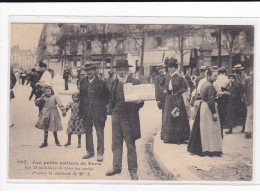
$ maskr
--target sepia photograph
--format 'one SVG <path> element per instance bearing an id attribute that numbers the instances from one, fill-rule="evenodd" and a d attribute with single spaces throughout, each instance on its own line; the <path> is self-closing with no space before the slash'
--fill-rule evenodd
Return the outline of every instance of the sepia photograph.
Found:
<path id="1" fill-rule="evenodd" d="M 8 180 L 54 180 L 137 181 L 173 181 L 252 182 L 254 166 L 253 147 L 254 72 L 255 62 L 254 57 L 255 25 L 222 24 L 170 24 L 88 23 L 42 23 L 10 22 L 10 49 L 9 53 L 10 69 L 10 88 Z"/>

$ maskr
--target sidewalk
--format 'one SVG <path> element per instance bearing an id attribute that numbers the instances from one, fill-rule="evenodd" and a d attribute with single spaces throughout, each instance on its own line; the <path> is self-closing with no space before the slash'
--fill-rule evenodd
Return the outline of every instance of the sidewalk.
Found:
<path id="1" fill-rule="evenodd" d="M 165 144 L 160 138 L 160 130 L 154 137 L 154 142 L 153 151 L 154 157 L 160 167 L 168 177 L 170 179 L 178 180 L 183 181 L 248 181 L 252 180 L 253 154 L 253 139 L 245 139 L 244 136 L 246 134 L 240 132 L 241 128 L 242 127 L 238 127 L 233 130 L 233 134 L 229 135 L 224 135 L 223 143 L 222 145 L 223 149 L 223 153 L 222 157 L 202 157 L 195 155 L 191 155 L 187 150 L 187 144 L 183 144 L 179 145 L 175 144 Z"/>

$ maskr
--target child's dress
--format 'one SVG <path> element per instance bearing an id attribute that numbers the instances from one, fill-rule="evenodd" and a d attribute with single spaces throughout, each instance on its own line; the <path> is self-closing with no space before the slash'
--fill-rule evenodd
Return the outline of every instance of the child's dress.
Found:
<path id="1" fill-rule="evenodd" d="M 68 123 L 67 130 L 67 134 L 84 134 L 85 132 L 84 126 L 83 124 L 83 120 L 80 118 L 79 113 L 79 102 L 75 103 L 76 102 L 71 102 L 66 108 L 67 112 L 70 108 L 71 110 L 71 115 L 70 119 Z"/>
<path id="2" fill-rule="evenodd" d="M 39 115 L 39 119 L 35 127 L 37 127 L 37 128 L 50 131 L 55 132 L 63 130 L 60 117 L 58 112 L 57 105 L 58 105 L 61 110 L 64 111 L 64 107 L 61 102 L 59 98 L 57 96 L 51 95 L 53 96 L 47 97 L 43 96 L 36 104 L 36 105 L 43 102 L 44 104 L 44 106 L 42 110 Z"/>

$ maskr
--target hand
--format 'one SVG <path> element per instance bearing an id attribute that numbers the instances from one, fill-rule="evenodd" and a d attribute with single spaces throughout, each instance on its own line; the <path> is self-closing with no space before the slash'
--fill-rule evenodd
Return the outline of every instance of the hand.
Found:
<path id="1" fill-rule="evenodd" d="M 213 121 L 217 121 L 218 119 L 218 118 L 217 114 L 214 114 L 213 117 Z"/>
<path id="2" fill-rule="evenodd" d="M 163 90 L 164 95 L 165 94 L 168 94 L 167 90 Z"/>

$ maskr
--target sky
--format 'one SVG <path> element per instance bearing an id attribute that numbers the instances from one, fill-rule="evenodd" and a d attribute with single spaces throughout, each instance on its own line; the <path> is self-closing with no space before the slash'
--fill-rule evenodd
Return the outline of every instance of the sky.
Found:
<path id="1" fill-rule="evenodd" d="M 42 30 L 43 24 L 30 24 L 18 23 L 15 23 L 11 24 L 11 46 L 18 45 L 19 45 L 20 49 L 25 50 L 31 49 L 32 51 L 35 49 L 37 49 L 38 41 Z"/>

